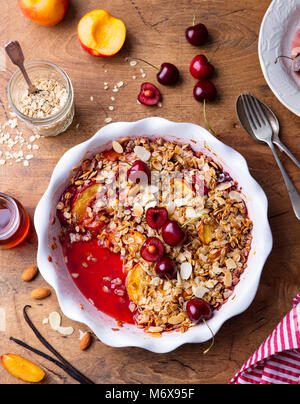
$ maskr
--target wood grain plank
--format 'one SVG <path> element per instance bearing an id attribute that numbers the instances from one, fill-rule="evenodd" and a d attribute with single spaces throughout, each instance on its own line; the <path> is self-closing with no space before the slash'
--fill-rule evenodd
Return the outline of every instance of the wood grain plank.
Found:
<path id="1" fill-rule="evenodd" d="M 240 152 L 246 157 L 252 174 L 264 188 L 270 203 L 269 217 L 275 241 L 273 251 L 265 267 L 257 295 L 253 303 L 246 312 L 226 323 L 217 336 L 215 347 L 207 356 L 202 355 L 206 344 L 186 345 L 169 354 L 157 355 L 135 348 L 112 349 L 97 341 L 86 353 L 79 350 L 79 329 L 86 330 L 85 326 L 64 318 L 64 324 L 74 326 L 76 333 L 66 339 L 42 325 L 42 320 L 52 311 L 59 310 L 55 294 L 40 304 L 31 301 L 29 295 L 34 287 L 47 285 L 40 276 L 31 284 L 24 284 L 21 280 L 22 271 L 28 266 L 35 264 L 37 241 L 33 231 L 23 246 L 11 251 L 0 251 L 0 308 L 6 309 L 7 325 L 6 332 L 0 331 L 0 353 L 13 352 L 22 354 L 47 368 L 47 384 L 69 384 L 74 382 L 55 367 L 16 346 L 7 340 L 11 335 L 31 343 L 38 348 L 42 348 L 23 321 L 21 314 L 24 304 L 32 304 L 31 316 L 47 338 L 68 359 L 97 383 L 226 383 L 266 337 L 290 308 L 292 298 L 299 290 L 299 224 L 294 215 L 281 176 L 269 149 L 252 141 L 240 127 L 235 112 L 235 100 L 240 93 L 250 88 L 270 106 L 280 119 L 283 140 L 300 159 L 299 124 L 297 118 L 280 104 L 265 83 L 259 64 L 257 46 L 260 24 L 270 0 L 211 0 L 207 1 L 185 0 L 176 3 L 164 0 L 103 0 L 100 5 L 124 20 L 128 29 L 128 39 L 120 54 L 111 59 L 99 60 L 83 53 L 76 36 L 76 25 L 82 15 L 99 5 L 98 0 L 73 0 L 65 21 L 53 28 L 40 27 L 24 17 L 13 2 L 2 2 L 0 18 L 0 46 L 13 39 L 19 39 L 28 60 L 45 59 L 58 64 L 69 73 L 75 89 L 76 117 L 71 127 L 65 134 L 53 139 L 42 139 L 38 142 L 40 149 L 27 169 L 17 164 L 0 167 L 0 189 L 20 199 L 33 218 L 35 207 L 47 187 L 53 168 L 65 151 L 93 135 L 104 123 L 104 119 L 110 115 L 114 121 L 132 121 L 149 116 L 158 115 L 171 120 L 204 124 L 202 106 L 193 100 L 192 91 L 195 82 L 188 73 L 190 60 L 198 53 L 205 53 L 217 68 L 216 84 L 221 95 L 216 103 L 209 105 L 207 113 L 210 122 L 222 141 Z M 136 99 L 141 83 L 146 80 L 155 81 L 155 71 L 140 64 L 134 69 L 124 59 L 129 55 L 144 58 L 157 65 L 167 61 L 177 64 L 182 73 L 182 83 L 174 88 L 162 88 L 164 98 L 162 109 L 151 109 L 137 104 Z M 201 49 L 191 47 L 184 38 L 185 28 L 191 24 L 196 9 L 197 19 L 207 25 L 211 34 L 211 41 Z M 7 60 L 7 70 L 0 73 L 0 123 L 4 123 L 8 115 L 6 88 L 14 68 Z M 283 155 L 282 160 L 295 183 L 300 190 L 299 170 Z M 0 384 L 22 383 L 13 379 L 0 367 Z M 112 85 L 121 80 L 125 82 L 125 87 L 117 95 L 111 92 Z M 148 78 L 141 78 L 140 67 L 145 70 Z M 110 90 L 104 91 L 103 82 L 109 82 Z M 26 128 L 20 124 L 25 136 L 31 136 Z M 116 111 L 110 112 L 107 108 L 113 104 Z M 134 74 L 138 80 L 131 79 Z M 117 99 L 111 102 L 111 96 Z"/>

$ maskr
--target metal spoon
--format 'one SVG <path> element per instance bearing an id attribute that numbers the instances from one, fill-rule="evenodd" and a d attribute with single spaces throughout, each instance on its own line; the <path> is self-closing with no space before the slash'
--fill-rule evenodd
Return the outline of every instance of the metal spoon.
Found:
<path id="1" fill-rule="evenodd" d="M 33 85 L 24 66 L 24 61 L 25 59 L 20 45 L 18 41 L 13 41 L 5 45 L 5 49 L 9 57 L 13 63 L 19 67 L 28 85 L 28 90 L 30 95 L 31 94 L 36 93 L 40 91 L 38 88 Z"/>
<path id="2" fill-rule="evenodd" d="M 300 168 L 300 163 L 294 155 L 290 151 L 282 142 L 279 137 L 280 127 L 279 121 L 271 109 L 267 105 L 260 101 L 259 101 L 264 112 L 272 128 L 273 132 L 273 138 L 272 140 L 274 144 L 278 146 L 281 151 L 286 153 L 291 160 L 295 163 L 298 168 Z M 257 138 L 254 134 L 250 126 L 247 118 L 245 114 L 241 96 L 239 96 L 236 105 L 237 114 L 240 122 L 243 127 L 250 136 L 255 140 L 260 143 L 264 143 Z"/>

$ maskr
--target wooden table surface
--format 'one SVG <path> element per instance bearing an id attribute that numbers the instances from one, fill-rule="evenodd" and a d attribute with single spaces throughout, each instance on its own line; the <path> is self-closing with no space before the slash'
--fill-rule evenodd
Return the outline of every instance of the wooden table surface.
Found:
<path id="1" fill-rule="evenodd" d="M 264 340 L 291 307 L 292 299 L 299 291 L 299 235 L 299 223 L 294 214 L 279 170 L 268 148 L 251 140 L 240 127 L 235 112 L 235 102 L 238 95 L 250 88 L 275 111 L 280 120 L 282 139 L 300 160 L 299 119 L 282 106 L 267 86 L 260 68 L 257 51 L 258 36 L 261 22 L 271 0 L 201 0 L 172 0 L 103 0 L 100 5 L 125 21 L 128 29 L 127 43 L 120 54 L 110 59 L 99 59 L 91 57 L 82 50 L 77 40 L 76 29 L 80 16 L 100 6 L 97 0 L 71 0 L 71 6 L 64 21 L 54 28 L 42 27 L 28 20 L 22 15 L 14 1 L 1 1 L 0 28 L 0 46 L 14 39 L 20 40 L 28 60 L 44 59 L 58 64 L 69 73 L 75 89 L 76 117 L 70 129 L 60 137 L 39 139 L 39 148 L 27 168 L 21 163 L 6 164 L 0 167 L 0 190 L 19 199 L 33 218 L 35 207 L 46 189 L 53 169 L 63 153 L 73 146 L 89 138 L 104 125 L 105 118 L 110 117 L 115 121 L 134 121 L 154 114 L 174 121 L 191 122 L 205 126 L 202 108 L 192 97 L 194 80 L 189 73 L 189 62 L 197 53 L 205 53 L 217 68 L 216 84 L 220 95 L 219 101 L 209 105 L 207 112 L 209 121 L 224 143 L 235 148 L 247 159 L 252 174 L 265 190 L 270 203 L 269 217 L 275 241 L 273 251 L 264 269 L 260 285 L 254 302 L 246 312 L 228 321 L 217 335 L 215 346 L 207 356 L 201 355 L 207 344 L 186 345 L 169 354 L 158 355 L 136 348 L 113 349 L 97 341 L 85 352 L 79 351 L 79 330 L 88 331 L 85 326 L 63 318 L 64 325 L 72 325 L 76 330 L 73 336 L 64 338 L 42 324 L 42 319 L 60 308 L 54 292 L 51 297 L 39 304 L 31 300 L 30 292 L 33 288 L 47 285 L 41 276 L 28 285 L 21 280 L 23 269 L 36 263 L 37 240 L 33 231 L 24 245 L 13 250 L 0 252 L 0 313 L 6 312 L 6 330 L 0 330 L 0 355 L 8 352 L 19 353 L 43 366 L 48 376 L 45 383 L 52 384 L 75 383 L 56 367 L 8 341 L 10 336 L 24 340 L 41 349 L 41 344 L 36 340 L 22 318 L 22 309 L 25 304 L 32 304 L 31 316 L 42 332 L 62 354 L 97 383 L 226 383 Z M 141 64 L 134 68 L 123 60 L 130 55 L 142 57 L 157 65 L 167 61 L 175 63 L 180 69 L 183 79 L 181 85 L 174 88 L 162 87 L 164 99 L 162 108 L 153 109 L 137 104 L 136 99 L 140 85 L 145 80 L 155 82 L 155 71 Z M 195 9 L 200 21 L 206 24 L 213 40 L 200 50 L 191 46 L 185 41 L 184 31 L 192 22 Z M 5 88 L 15 67 L 7 60 L 5 71 L 0 72 L 0 124 L 5 123 L 9 112 Z M 300 191 L 299 170 L 283 154 L 282 161 Z M 8 375 L 0 366 L 0 384 L 22 383 Z M 126 86 L 117 93 L 112 92 L 113 84 L 123 80 Z M 19 127 L 27 138 L 31 135 L 20 122 Z M 140 67 L 146 71 L 147 78 L 141 77 Z M 104 90 L 103 82 L 109 82 L 110 90 Z M 116 108 L 112 112 L 107 108 L 113 104 Z M 111 101 L 113 95 L 117 100 Z"/>

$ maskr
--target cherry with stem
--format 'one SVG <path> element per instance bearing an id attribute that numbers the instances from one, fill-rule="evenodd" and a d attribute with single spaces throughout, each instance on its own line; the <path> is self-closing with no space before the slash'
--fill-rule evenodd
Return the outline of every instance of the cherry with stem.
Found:
<path id="1" fill-rule="evenodd" d="M 208 40 L 209 35 L 207 29 L 205 25 L 200 23 L 196 25 L 196 14 L 194 14 L 193 19 L 193 25 L 187 28 L 185 32 L 186 40 L 192 45 L 197 46 L 201 46 L 205 44 Z"/>
<path id="2" fill-rule="evenodd" d="M 179 71 L 175 65 L 170 63 L 163 63 L 160 67 L 160 68 L 147 61 L 143 59 L 139 58 L 128 57 L 127 59 L 130 60 L 136 60 L 144 63 L 148 65 L 158 71 L 157 75 L 157 79 L 160 84 L 165 85 L 173 85 L 177 83 L 179 81 L 180 75 Z"/>

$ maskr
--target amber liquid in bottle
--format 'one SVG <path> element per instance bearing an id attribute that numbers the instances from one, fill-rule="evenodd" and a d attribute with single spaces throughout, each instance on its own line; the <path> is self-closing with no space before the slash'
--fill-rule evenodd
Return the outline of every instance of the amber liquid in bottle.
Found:
<path id="1" fill-rule="evenodd" d="M 21 204 L 16 200 L 4 194 L 0 193 L 0 249 L 9 249 L 15 247 L 23 242 L 26 238 L 29 232 L 30 226 L 30 219 L 28 214 Z"/>

